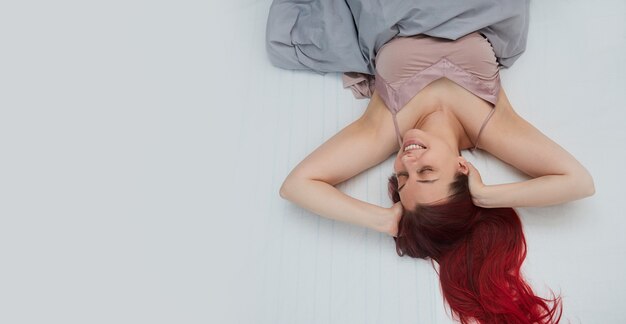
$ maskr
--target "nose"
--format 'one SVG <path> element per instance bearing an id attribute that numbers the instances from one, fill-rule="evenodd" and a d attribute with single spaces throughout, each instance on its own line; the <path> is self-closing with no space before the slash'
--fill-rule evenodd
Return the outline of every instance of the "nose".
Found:
<path id="1" fill-rule="evenodd" d="M 403 164 L 412 163 L 413 163 L 417 162 L 417 158 L 412 154 L 411 153 L 407 153 L 401 157 Z"/>
<path id="2" fill-rule="evenodd" d="M 415 156 L 408 154 L 401 157 L 401 162 L 403 165 L 405 169 L 409 170 L 415 168 L 418 162 L 417 163 L 417 159 Z"/>

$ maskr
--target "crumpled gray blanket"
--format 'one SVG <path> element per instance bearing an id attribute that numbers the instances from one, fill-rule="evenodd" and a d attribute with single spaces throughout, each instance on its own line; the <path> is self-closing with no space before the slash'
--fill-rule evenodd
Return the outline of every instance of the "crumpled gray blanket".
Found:
<path id="1" fill-rule="evenodd" d="M 266 47 L 270 61 L 275 66 L 287 69 L 302 69 L 315 71 L 319 73 L 334 72 L 343 72 L 344 87 L 351 87 L 356 97 L 370 97 L 373 90 L 373 75 L 375 71 L 375 59 L 378 49 L 394 37 L 421 34 L 454 40 L 477 30 L 487 37 L 493 48 L 500 66 L 509 68 L 525 50 L 528 28 L 529 0 L 274 0 L 270 8 L 266 29 Z"/>

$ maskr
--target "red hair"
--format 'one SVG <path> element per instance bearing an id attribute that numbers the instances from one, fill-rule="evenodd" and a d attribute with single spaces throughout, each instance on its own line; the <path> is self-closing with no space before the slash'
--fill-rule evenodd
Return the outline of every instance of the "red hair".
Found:
<path id="1" fill-rule="evenodd" d="M 430 259 L 439 263 L 439 275 L 443 297 L 450 306 L 454 317 L 462 323 L 558 323 L 562 313 L 561 297 L 546 299 L 536 296 L 521 274 L 520 269 L 526 255 L 526 244 L 519 216 L 512 208 L 481 208 L 472 203 L 467 176 L 459 173 L 450 187 L 452 195 L 444 203 L 432 205 L 418 205 L 412 212 L 406 209 L 398 225 L 398 234 L 395 239 L 397 253 L 401 256 L 406 255 L 416 258 Z M 393 175 L 389 180 L 389 194 L 394 203 L 400 200 L 397 180 Z"/>

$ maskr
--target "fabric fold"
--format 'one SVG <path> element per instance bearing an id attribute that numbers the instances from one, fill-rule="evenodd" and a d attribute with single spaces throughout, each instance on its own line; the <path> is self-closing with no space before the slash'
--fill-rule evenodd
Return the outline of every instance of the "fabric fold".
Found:
<path id="1" fill-rule="evenodd" d="M 369 74 L 354 72 L 347 72 L 342 74 L 343 88 L 350 88 L 355 98 L 360 99 L 370 98 L 373 94 L 375 87 L 375 76 Z"/>
<path id="2" fill-rule="evenodd" d="M 486 36 L 492 44 L 500 67 L 510 67 L 525 50 L 528 28 L 529 0 L 411 0 L 274 0 L 270 8 L 266 28 L 266 48 L 269 59 L 273 65 L 287 69 L 304 69 L 320 73 L 333 72 L 356 72 L 375 75 L 375 57 L 382 46 L 395 37 L 423 35 L 454 40 L 476 31 Z M 366 89 L 371 87 L 362 81 L 350 85 L 359 95 L 367 93 Z"/>

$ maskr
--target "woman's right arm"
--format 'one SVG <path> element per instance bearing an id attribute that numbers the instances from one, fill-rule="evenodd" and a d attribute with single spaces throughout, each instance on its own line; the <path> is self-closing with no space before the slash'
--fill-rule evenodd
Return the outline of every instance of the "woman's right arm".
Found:
<path id="1" fill-rule="evenodd" d="M 397 232 L 397 225 L 401 212 L 401 205 L 395 205 L 391 208 L 385 208 L 353 198 L 338 190 L 335 186 L 340 183 L 386 160 L 393 152 L 396 145 L 393 130 L 383 123 L 392 124 L 389 113 L 381 109 L 380 105 L 382 101 L 375 94 L 363 116 L 342 130 L 324 143 L 308 156 L 294 168 L 285 180 L 280 189 L 280 196 L 312 212 L 324 217 L 365 227 L 392 235 Z"/>

